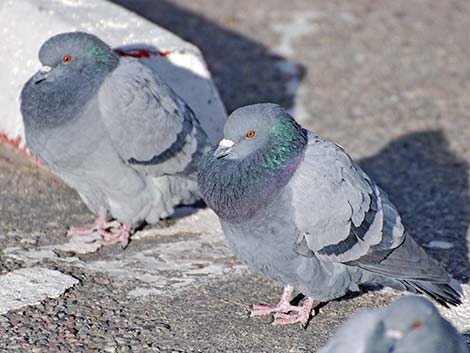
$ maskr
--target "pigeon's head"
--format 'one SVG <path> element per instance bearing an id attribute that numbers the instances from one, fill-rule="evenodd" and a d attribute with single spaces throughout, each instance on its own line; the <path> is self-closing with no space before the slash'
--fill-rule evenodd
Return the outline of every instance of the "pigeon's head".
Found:
<path id="1" fill-rule="evenodd" d="M 92 78 L 97 78 L 111 71 L 117 65 L 119 58 L 108 45 L 95 36 L 84 32 L 70 32 L 56 35 L 47 40 L 41 47 L 39 53 L 39 59 L 44 68 L 34 76 L 34 84 L 40 84 L 43 82 L 52 82 L 65 79 L 67 80 L 80 79 L 89 80 Z"/>
<path id="2" fill-rule="evenodd" d="M 420 337 L 422 332 L 428 329 L 429 327 L 442 320 L 439 315 L 438 311 L 430 301 L 424 298 L 415 296 L 406 296 L 397 300 L 388 307 L 384 312 L 384 317 L 385 335 L 388 337 L 397 341 L 410 338 L 410 336 Z"/>
<path id="3" fill-rule="evenodd" d="M 26 82 L 21 92 L 21 110 L 27 133 L 35 128 L 54 127 L 72 119 L 80 113 L 83 108 L 94 96 L 104 80 L 119 63 L 119 57 L 112 51 L 110 47 L 93 35 L 79 32 L 70 32 L 56 35 L 47 40 L 41 47 L 39 53 L 39 59 L 44 67 Z"/>
<path id="4" fill-rule="evenodd" d="M 214 152 L 214 156 L 219 159 L 223 158 L 236 160 L 243 159 L 255 152 L 260 152 L 266 155 L 268 163 L 271 157 L 273 166 L 290 157 L 292 151 L 298 150 L 306 143 L 306 130 L 302 129 L 288 113 L 284 109 L 277 105 L 273 104 L 257 104 L 236 109 L 228 118 L 224 128 L 224 137 L 220 142 L 218 147 Z"/>

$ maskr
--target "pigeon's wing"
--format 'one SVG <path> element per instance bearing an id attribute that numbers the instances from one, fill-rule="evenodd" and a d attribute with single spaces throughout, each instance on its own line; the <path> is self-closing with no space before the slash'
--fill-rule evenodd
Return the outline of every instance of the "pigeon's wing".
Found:
<path id="1" fill-rule="evenodd" d="M 157 76 L 148 68 L 135 60 L 122 58 L 118 67 L 106 78 L 99 91 L 98 97 L 101 114 L 114 147 L 124 161 L 135 168 L 155 176 L 181 173 L 193 165 L 195 155 L 201 154 L 206 145 L 206 137 L 192 111 L 168 86 L 164 81 Z"/>
<path id="2" fill-rule="evenodd" d="M 307 249 L 314 252 L 318 258 L 328 261 L 345 263 L 358 260 L 362 257 L 389 251 L 399 246 L 404 240 L 405 235 L 403 226 L 398 213 L 385 194 L 362 170 L 347 154 L 341 147 L 325 139 L 309 134 L 309 141 L 304 158 L 290 184 L 292 186 L 296 225 L 300 232 L 298 241 L 299 247 L 299 253 L 306 253 Z"/>
<path id="3" fill-rule="evenodd" d="M 306 149 L 304 158 L 295 175 L 289 184 L 292 192 L 292 200 L 295 211 L 295 220 L 299 235 L 297 242 L 297 253 L 306 256 L 316 256 L 323 261 L 335 262 L 358 267 L 369 272 L 396 279 L 408 290 L 425 293 L 443 304 L 449 303 L 454 305 L 460 303 L 460 287 L 439 263 L 430 257 L 405 231 L 397 211 L 386 195 L 351 159 L 341 147 L 318 137 L 309 134 L 309 143 Z"/>

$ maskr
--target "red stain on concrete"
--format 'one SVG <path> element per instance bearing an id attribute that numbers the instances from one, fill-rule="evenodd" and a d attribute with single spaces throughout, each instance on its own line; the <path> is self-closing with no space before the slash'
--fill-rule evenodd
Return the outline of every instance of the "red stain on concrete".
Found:
<path id="1" fill-rule="evenodd" d="M 131 57 L 140 59 L 141 58 L 150 58 L 150 56 L 159 56 L 166 57 L 170 55 L 172 53 L 169 51 L 156 51 L 145 49 L 140 49 L 136 48 L 128 49 L 125 50 L 121 48 L 115 48 L 114 50 L 118 55 L 123 56 Z"/>
<path id="2" fill-rule="evenodd" d="M 22 138 L 18 137 L 14 139 L 9 138 L 4 132 L 0 132 L 0 142 L 3 143 L 11 145 L 15 148 L 18 149 L 21 143 L 21 139 Z"/>
<path id="3" fill-rule="evenodd" d="M 30 155 L 26 147 L 27 146 L 25 146 L 21 148 L 20 147 L 22 141 L 21 137 L 18 137 L 14 139 L 10 138 L 6 133 L 2 132 L 0 132 L 0 143 L 1 143 L 13 146 L 16 149 L 18 149 L 23 152 L 29 156 L 31 156 Z"/>

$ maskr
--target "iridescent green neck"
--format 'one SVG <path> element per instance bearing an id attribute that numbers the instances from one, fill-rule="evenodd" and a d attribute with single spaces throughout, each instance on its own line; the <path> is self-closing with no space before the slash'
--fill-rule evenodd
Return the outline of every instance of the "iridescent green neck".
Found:
<path id="1" fill-rule="evenodd" d="M 89 49 L 86 53 L 86 58 L 93 58 L 97 62 L 103 64 L 111 65 L 112 66 L 117 65 L 118 57 L 106 44 L 98 42 L 93 45 Z"/>
<path id="2" fill-rule="evenodd" d="M 292 119 L 282 119 L 272 127 L 271 137 L 272 139 L 269 150 L 264 153 L 265 158 L 262 167 L 272 170 L 281 167 L 301 152 L 307 143 L 307 131 L 304 129 Z"/>

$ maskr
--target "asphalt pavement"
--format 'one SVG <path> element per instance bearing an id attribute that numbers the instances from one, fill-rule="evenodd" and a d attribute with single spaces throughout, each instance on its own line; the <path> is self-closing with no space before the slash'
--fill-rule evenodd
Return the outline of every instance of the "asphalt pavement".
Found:
<path id="1" fill-rule="evenodd" d="M 470 2 L 466 0 L 435 1 L 427 0 L 409 1 L 405 0 L 259 1 L 251 0 L 229 1 L 208 0 L 188 1 L 119 0 L 115 1 L 197 45 L 202 50 L 228 111 L 255 102 L 275 102 L 286 106 L 304 126 L 341 144 L 386 191 L 399 210 L 409 233 L 457 278 L 465 282 L 470 278 L 469 242 L 470 206 L 469 179 L 470 143 Z M 306 330 L 297 326 L 273 327 L 268 319 L 248 318 L 249 305 L 258 302 L 275 303 L 280 297 L 282 287 L 255 274 L 240 264 L 232 254 L 211 211 L 202 209 L 190 215 L 168 220 L 158 227 L 145 230 L 136 236 L 125 251 L 118 246 L 94 247 L 93 239 L 77 244 L 65 235 L 70 225 L 92 222 L 93 218 L 75 192 L 27 156 L 7 146 L 0 146 L 0 278 L 19 269 L 39 267 L 58 271 L 79 281 L 56 295 L 48 294 L 36 304 L 10 310 L 0 317 L 0 351 L 37 352 L 313 352 L 323 345 L 339 324 L 357 310 L 383 306 L 396 295 L 390 292 L 372 292 L 329 303 L 320 309 Z"/>

